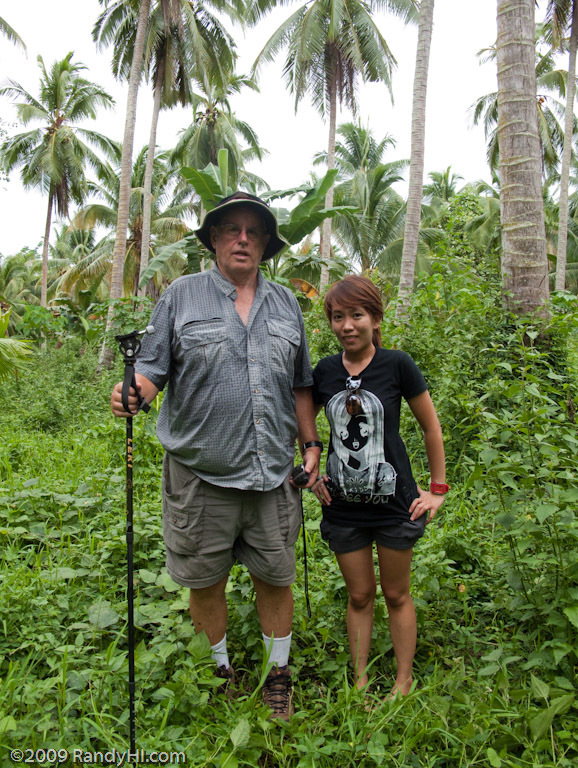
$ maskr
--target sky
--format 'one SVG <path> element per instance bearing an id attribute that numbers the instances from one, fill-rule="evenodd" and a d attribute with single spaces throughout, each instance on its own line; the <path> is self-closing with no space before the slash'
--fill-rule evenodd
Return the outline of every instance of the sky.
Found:
<path id="1" fill-rule="evenodd" d="M 494 44 L 496 35 L 496 4 L 488 0 L 436 0 L 427 98 L 425 174 L 450 167 L 468 182 L 490 178 L 485 157 L 486 143 L 481 127 L 473 127 L 469 109 L 478 97 L 496 90 L 495 64 L 480 64 L 477 52 Z M 110 48 L 97 52 L 90 33 L 101 8 L 97 0 L 22 0 L 1 9 L 0 14 L 20 34 L 27 46 L 27 54 L 0 38 L 0 85 L 6 85 L 9 78 L 18 82 L 34 95 L 38 94 L 39 73 L 37 57 L 40 53 L 47 67 L 73 50 L 75 59 L 87 65 L 85 76 L 102 86 L 117 100 L 115 110 L 99 112 L 98 119 L 85 125 L 120 141 L 123 136 L 127 86 L 114 80 L 110 71 Z M 327 148 L 328 126 L 304 98 L 296 115 L 293 101 L 282 78 L 283 53 L 276 62 L 263 69 L 259 82 L 260 92 L 243 94 L 231 100 L 239 118 L 251 123 L 269 154 L 264 162 L 250 168 L 264 178 L 273 189 L 290 188 L 308 181 L 314 154 Z M 381 140 L 387 133 L 396 140 L 396 148 L 386 152 L 385 161 L 410 157 L 412 93 L 418 27 L 406 28 L 390 14 L 376 16 L 376 20 L 398 64 L 392 76 L 393 103 L 384 84 L 367 84 L 360 89 L 358 118 Z M 34 247 L 42 240 L 47 202 L 38 192 L 22 191 L 18 172 L 12 174 L 9 182 L 0 182 L 0 254 L 10 255 L 25 246 Z M 261 47 L 277 27 L 298 5 L 278 7 L 262 24 L 244 34 L 234 30 L 239 55 L 238 73 L 247 73 Z M 190 110 L 178 109 L 161 112 L 157 143 L 162 149 L 174 146 L 179 133 L 191 120 Z M 147 86 L 141 86 L 135 152 L 147 144 L 152 104 Z M 9 131 L 19 132 L 15 112 L 8 97 L 0 97 L 0 115 Z M 337 123 L 352 120 L 351 114 L 341 110 Z M 406 193 L 402 183 L 399 192 Z"/>

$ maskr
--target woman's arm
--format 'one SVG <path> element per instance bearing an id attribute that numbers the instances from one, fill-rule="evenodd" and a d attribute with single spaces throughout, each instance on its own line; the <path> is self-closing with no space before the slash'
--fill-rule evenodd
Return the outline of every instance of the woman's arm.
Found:
<path id="1" fill-rule="evenodd" d="M 446 483 L 445 456 L 441 426 L 428 390 L 407 401 L 424 434 L 424 440 L 430 473 L 431 482 Z M 414 501 L 410 508 L 411 519 L 415 520 L 429 510 L 428 522 L 430 522 L 445 499 L 445 495 L 433 494 L 428 491 L 424 491 L 418 487 L 419 498 Z"/>

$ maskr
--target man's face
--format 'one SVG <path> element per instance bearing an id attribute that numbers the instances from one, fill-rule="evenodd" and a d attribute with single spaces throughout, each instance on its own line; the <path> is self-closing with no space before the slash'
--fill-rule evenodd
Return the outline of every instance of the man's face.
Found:
<path id="1" fill-rule="evenodd" d="M 241 280 L 256 274 L 269 238 L 261 218 L 252 208 L 237 207 L 224 213 L 222 218 L 217 226 L 211 228 L 211 243 L 215 249 L 217 264 L 222 273 L 233 282 Z"/>

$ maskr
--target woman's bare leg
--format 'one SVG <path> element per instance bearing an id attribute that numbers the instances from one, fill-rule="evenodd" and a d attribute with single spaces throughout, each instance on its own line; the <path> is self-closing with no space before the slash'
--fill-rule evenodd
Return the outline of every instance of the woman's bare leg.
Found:
<path id="1" fill-rule="evenodd" d="M 389 616 L 391 638 L 397 663 L 397 676 L 392 693 L 408 694 L 413 681 L 412 671 L 417 639 L 417 625 L 414 605 L 410 593 L 410 572 L 412 556 L 412 550 L 394 550 L 378 545 L 378 554 L 380 570 L 380 581 L 386 602 Z"/>
<path id="2" fill-rule="evenodd" d="M 354 670 L 355 682 L 358 689 L 362 689 L 368 683 L 367 670 L 373 625 L 374 601 L 376 590 L 376 580 L 373 562 L 372 546 L 350 553 L 336 555 L 338 563 L 346 584 L 348 592 L 347 621 L 347 629 L 350 651 Z"/>

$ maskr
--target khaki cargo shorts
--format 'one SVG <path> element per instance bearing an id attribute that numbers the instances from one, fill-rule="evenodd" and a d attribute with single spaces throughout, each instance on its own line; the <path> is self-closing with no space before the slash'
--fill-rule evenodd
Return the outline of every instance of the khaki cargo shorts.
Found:
<path id="1" fill-rule="evenodd" d="M 166 564 L 168 573 L 177 584 L 194 589 L 205 588 L 217 583 L 228 574 L 235 560 L 244 564 L 252 575 L 273 586 L 288 586 L 295 581 L 295 558 L 294 545 L 298 537 L 301 520 L 299 493 L 289 482 L 288 477 L 279 488 L 267 492 L 249 491 L 215 486 L 199 478 L 196 474 L 166 453 L 163 464 L 163 536 L 166 548 Z"/>

